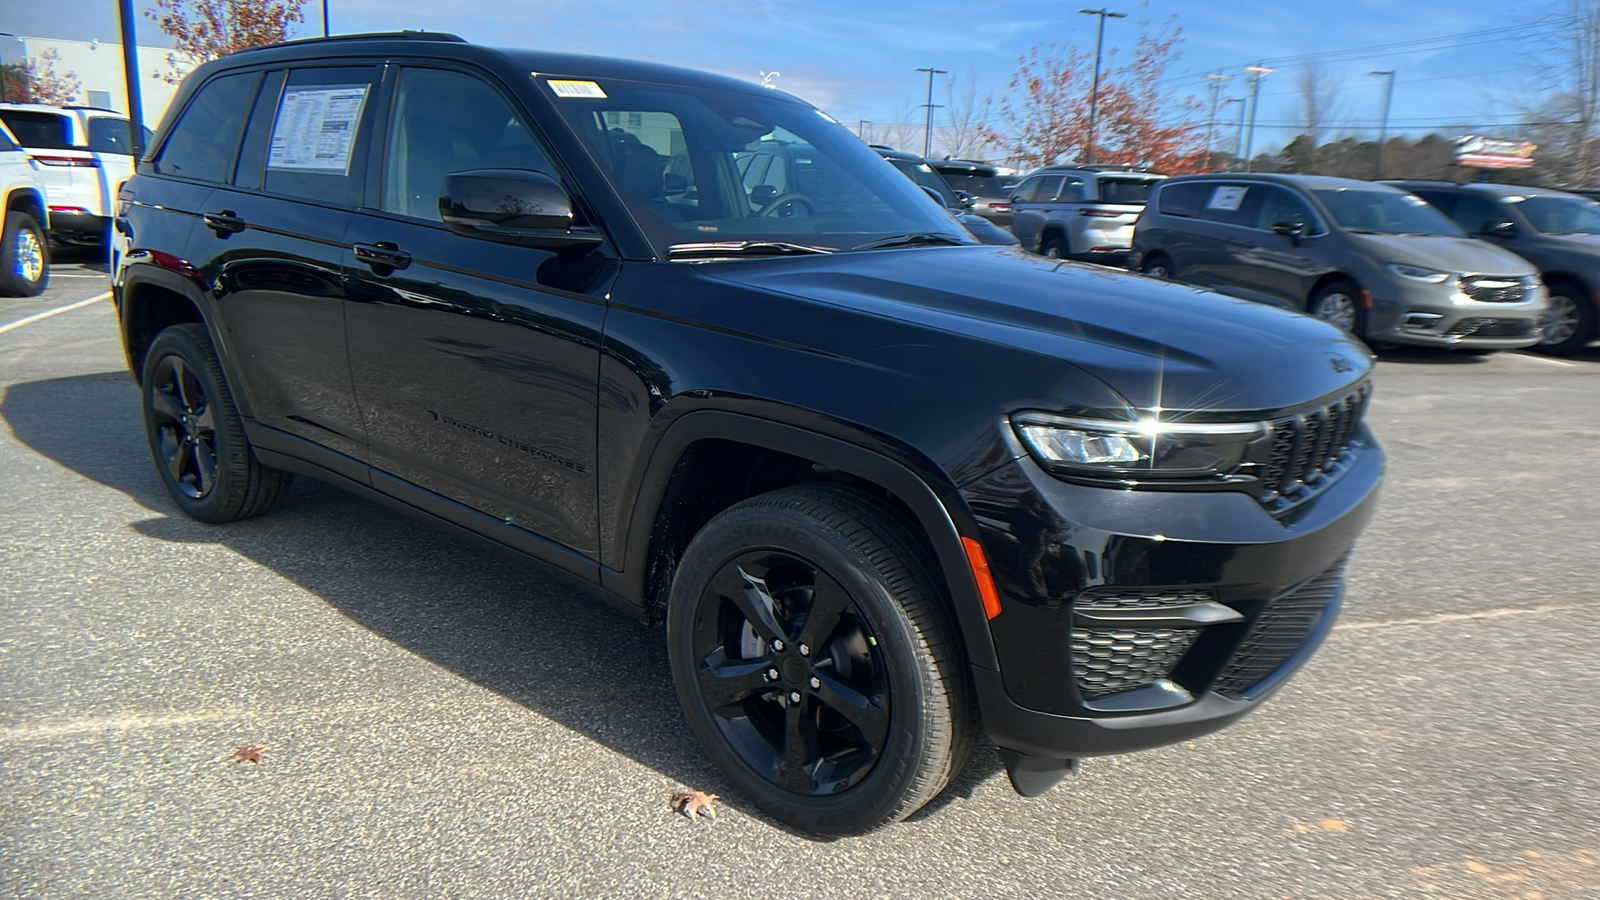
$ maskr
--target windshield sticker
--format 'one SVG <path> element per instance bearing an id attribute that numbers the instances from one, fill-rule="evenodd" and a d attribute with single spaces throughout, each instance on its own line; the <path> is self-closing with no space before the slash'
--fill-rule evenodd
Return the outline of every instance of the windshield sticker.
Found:
<path id="1" fill-rule="evenodd" d="M 347 174 L 359 121 L 369 85 L 350 85 L 288 91 L 282 97 L 271 138 L 267 168 L 272 169 L 300 170 L 324 173 Z"/>
<path id="2" fill-rule="evenodd" d="M 548 85 L 557 96 L 566 99 L 606 99 L 607 95 L 596 82 L 588 81 L 559 80 L 548 80 Z"/>
<path id="3" fill-rule="evenodd" d="M 1238 211 L 1246 194 L 1248 187 L 1224 186 L 1215 189 L 1207 205 L 1208 209 L 1231 211 Z"/>

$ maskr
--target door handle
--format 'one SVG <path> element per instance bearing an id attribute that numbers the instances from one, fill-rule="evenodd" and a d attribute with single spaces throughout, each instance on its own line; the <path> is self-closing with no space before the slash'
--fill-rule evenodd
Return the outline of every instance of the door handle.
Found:
<path id="1" fill-rule="evenodd" d="M 382 241 L 372 244 L 353 244 L 355 258 L 373 268 L 403 269 L 410 265 L 412 258 L 410 254 L 399 249 L 395 242 Z"/>
<path id="2" fill-rule="evenodd" d="M 203 218 L 206 225 L 220 237 L 225 237 L 229 235 L 239 233 L 246 229 L 246 222 L 232 210 L 223 210 L 215 213 L 204 213 Z"/>

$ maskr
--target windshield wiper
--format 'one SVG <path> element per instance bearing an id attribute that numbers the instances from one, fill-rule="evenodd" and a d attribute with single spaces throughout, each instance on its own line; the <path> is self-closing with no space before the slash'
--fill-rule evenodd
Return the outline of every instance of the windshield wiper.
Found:
<path id="1" fill-rule="evenodd" d="M 870 242 L 850 248 L 854 251 L 860 251 L 892 247 L 928 244 L 967 245 L 970 241 L 949 233 L 927 232 L 914 232 Z"/>
<path id="2" fill-rule="evenodd" d="M 671 245 L 667 249 L 667 258 L 673 259 L 818 254 L 827 254 L 835 251 L 830 248 L 788 242 L 747 240 L 743 241 L 689 243 Z"/>

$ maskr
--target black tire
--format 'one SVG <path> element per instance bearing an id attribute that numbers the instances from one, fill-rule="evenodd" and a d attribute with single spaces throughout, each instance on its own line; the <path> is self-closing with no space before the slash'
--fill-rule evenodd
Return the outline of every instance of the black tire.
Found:
<path id="1" fill-rule="evenodd" d="M 1596 307 L 1582 291 L 1563 285 L 1549 289 L 1550 308 L 1541 326 L 1540 342 L 1530 349 L 1544 354 L 1560 356 L 1573 355 L 1583 350 L 1596 335 L 1595 321 Z"/>
<path id="2" fill-rule="evenodd" d="M 225 523 L 263 514 L 279 503 L 288 491 L 292 474 L 261 465 L 249 444 L 211 342 L 202 324 L 182 324 L 163 329 L 151 344 L 143 369 L 142 403 L 147 439 L 159 476 L 174 501 L 187 516 L 208 523 Z"/>
<path id="3" fill-rule="evenodd" d="M 674 578 L 667 614 L 669 651 L 677 692 L 691 727 L 714 762 L 753 803 L 777 819 L 804 831 L 826 834 L 858 834 L 906 817 L 937 795 L 966 762 L 978 727 L 962 657 L 929 558 L 897 515 L 862 493 L 833 486 L 813 485 L 776 491 L 738 503 L 712 519 L 691 541 Z"/>
<path id="4" fill-rule="evenodd" d="M 49 247 L 44 230 L 31 215 L 19 210 L 5 213 L 3 235 L 0 239 L 0 295 L 25 297 L 38 295 L 44 291 L 48 282 Z"/>
<path id="5" fill-rule="evenodd" d="M 1358 337 L 1366 337 L 1366 310 L 1362 307 L 1360 290 L 1353 282 L 1337 281 L 1325 285 L 1314 293 L 1307 303 L 1306 312 L 1345 330 Z"/>
<path id="6" fill-rule="evenodd" d="M 1070 259 L 1070 249 L 1062 235 L 1055 233 L 1051 233 L 1045 237 L 1041 243 L 1040 254 L 1046 257 L 1056 259 Z"/>
<path id="7" fill-rule="evenodd" d="M 1141 273 L 1151 277 L 1163 280 L 1175 280 L 1170 259 L 1162 253 L 1155 253 L 1147 256 L 1143 262 L 1140 269 Z"/>

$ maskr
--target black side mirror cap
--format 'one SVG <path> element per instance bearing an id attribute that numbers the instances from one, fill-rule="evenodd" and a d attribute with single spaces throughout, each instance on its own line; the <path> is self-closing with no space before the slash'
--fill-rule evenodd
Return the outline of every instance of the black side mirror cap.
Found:
<path id="1" fill-rule="evenodd" d="M 1505 220 L 1485 220 L 1479 231 L 1480 234 L 1496 237 L 1506 238 L 1515 236 L 1517 230 L 1514 222 Z"/>
<path id="2" fill-rule="evenodd" d="M 962 209 L 972 209 L 976 204 L 976 196 L 968 191 L 958 189 L 955 193 Z"/>
<path id="3" fill-rule="evenodd" d="M 1302 223 L 1283 221 L 1274 223 L 1270 228 L 1275 234 L 1288 237 L 1297 245 L 1300 238 L 1305 234 L 1305 225 Z"/>
<path id="4" fill-rule="evenodd" d="M 475 169 L 448 174 L 443 181 L 439 203 L 441 217 L 447 229 L 458 234 L 501 242 L 534 246 L 598 243 L 602 238 L 594 229 L 580 226 L 570 197 L 560 183 L 544 173 L 519 169 Z"/>

